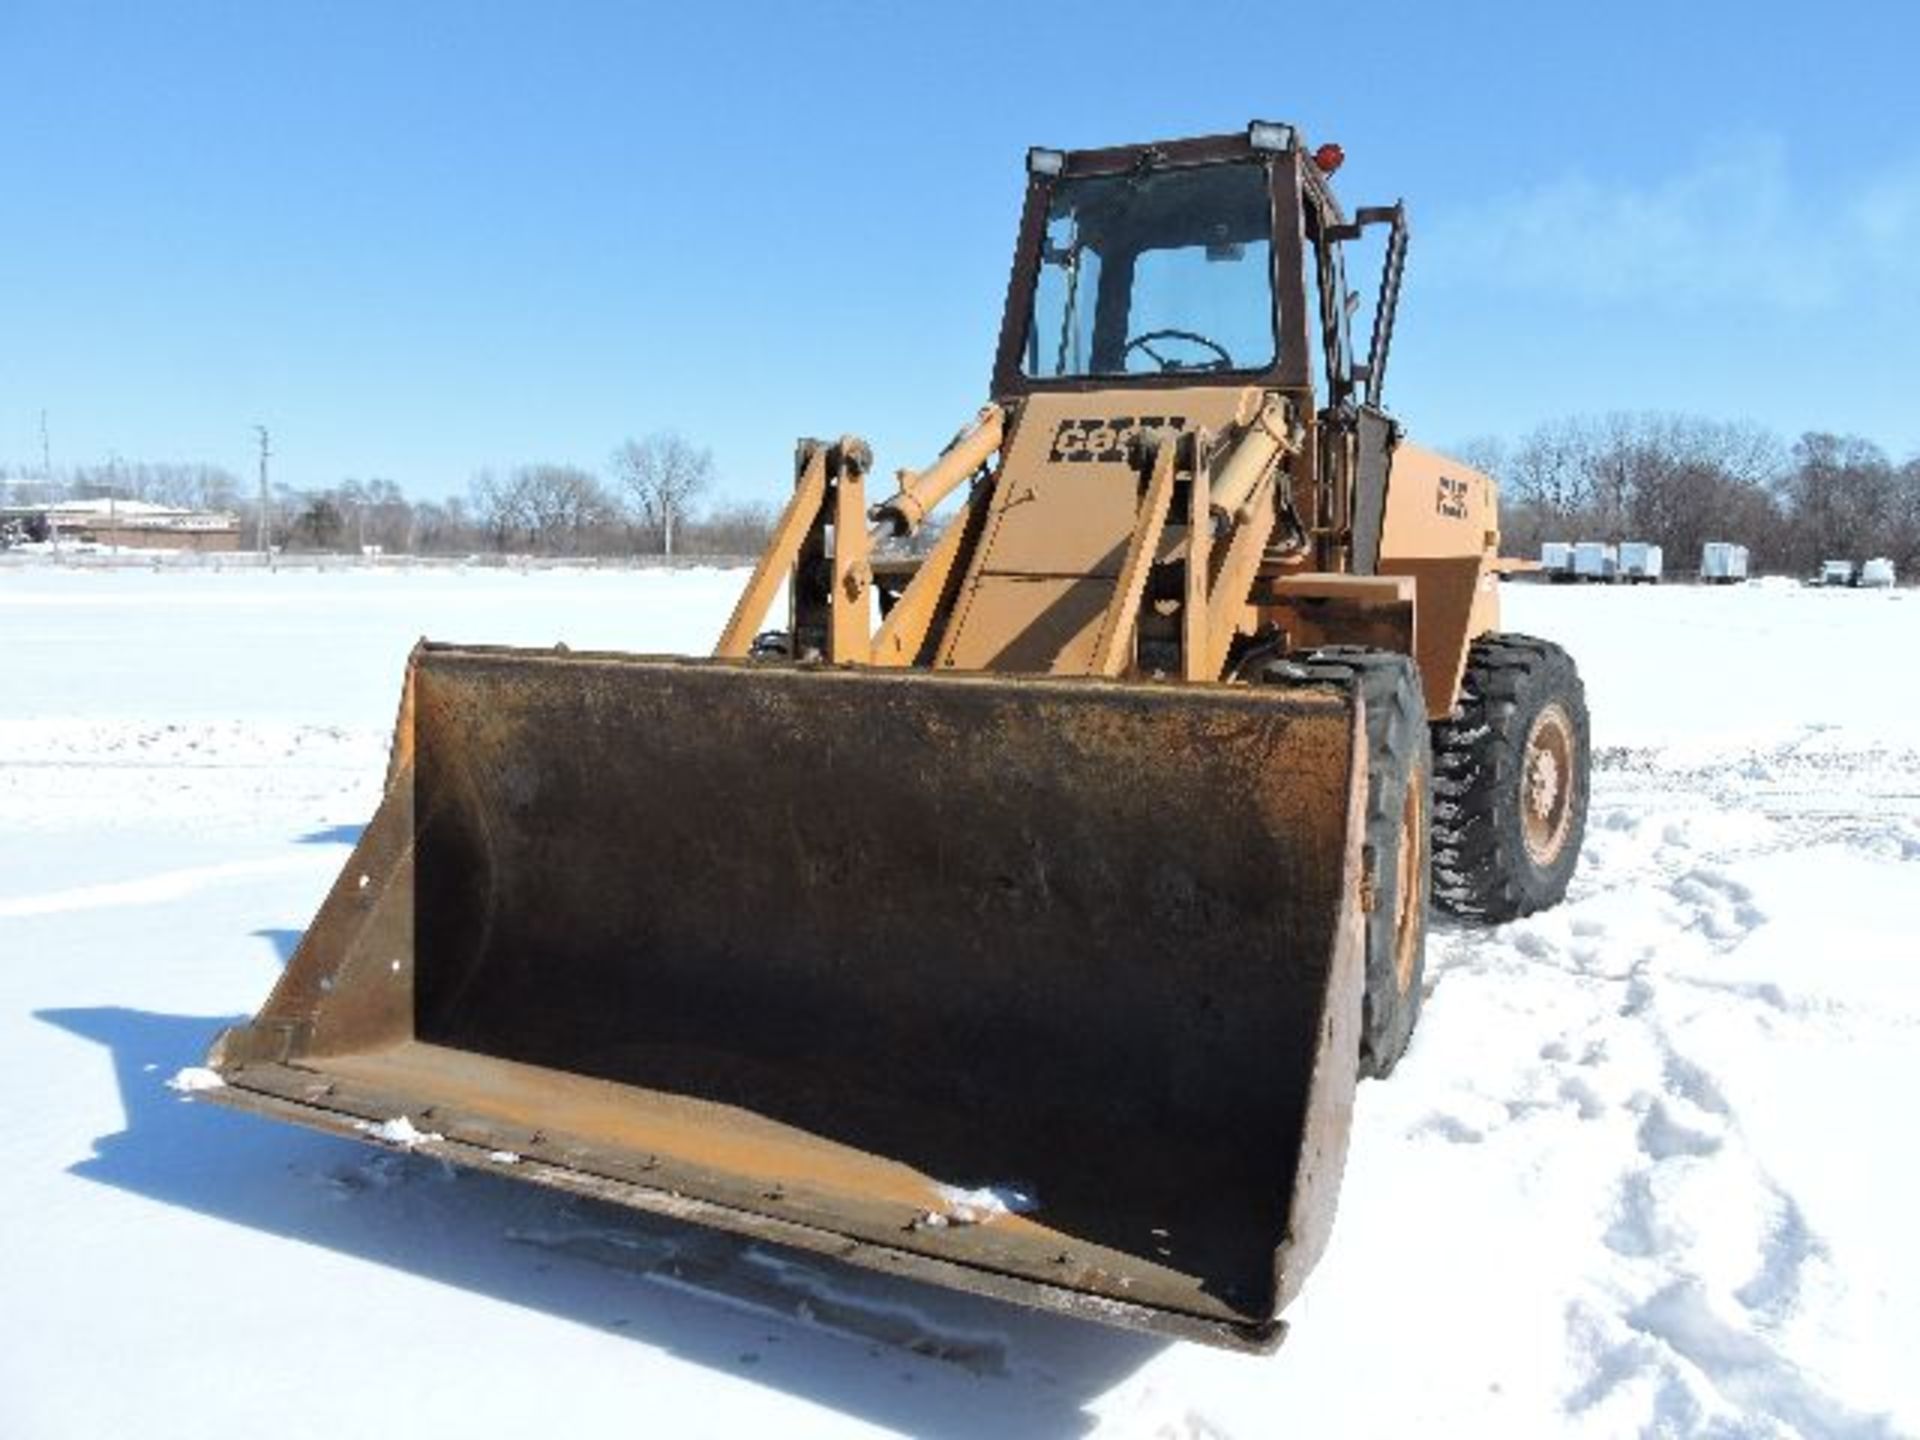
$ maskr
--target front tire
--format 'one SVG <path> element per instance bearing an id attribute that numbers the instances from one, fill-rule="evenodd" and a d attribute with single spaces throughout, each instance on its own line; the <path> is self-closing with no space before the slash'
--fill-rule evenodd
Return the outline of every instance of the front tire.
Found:
<path id="1" fill-rule="evenodd" d="M 1364 702 L 1367 748 L 1367 791 L 1363 846 L 1363 905 L 1366 911 L 1365 980 L 1359 1064 L 1361 1074 L 1382 1079 L 1390 1074 L 1407 1049 L 1421 1009 L 1427 913 L 1430 895 L 1430 849 L 1433 765 L 1423 692 L 1416 664 L 1406 655 L 1349 646 L 1328 646 L 1271 663 L 1263 676 L 1272 684 L 1329 679 L 1354 687 Z"/>
<path id="2" fill-rule="evenodd" d="M 1433 728 L 1436 810 L 1433 841 L 1435 903 L 1453 915 L 1487 924 L 1501 923 L 1559 904 L 1575 869 L 1584 834 L 1589 794 L 1589 724 L 1583 688 L 1573 659 L 1558 645 L 1523 635 L 1489 634 L 1472 643 L 1455 713 Z"/>

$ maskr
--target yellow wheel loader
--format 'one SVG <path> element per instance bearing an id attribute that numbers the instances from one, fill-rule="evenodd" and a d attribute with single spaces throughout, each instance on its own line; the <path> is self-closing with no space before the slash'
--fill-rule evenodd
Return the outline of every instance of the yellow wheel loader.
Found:
<path id="1" fill-rule="evenodd" d="M 263 1010 L 214 1044 L 215 1100 L 352 1136 L 394 1136 L 454 1162 L 908 1276 L 1114 1324 L 1245 1348 L 1265 1348 L 1330 1234 L 1357 1076 L 1394 1068 L 1419 1013 L 1428 902 L 1491 923 L 1557 902 L 1585 825 L 1588 737 L 1580 680 L 1556 646 L 1498 632 L 1496 504 L 1488 477 L 1408 442 L 1380 403 L 1408 236 L 1401 206 L 1343 212 L 1328 186 L 1338 147 L 1308 148 L 1292 126 L 1256 122 L 1245 133 L 1079 152 L 1033 150 L 989 402 L 931 466 L 870 497 L 871 455 L 856 437 L 799 443 L 791 499 L 710 659 L 421 643 L 409 661 L 385 798 Z M 1371 229 L 1386 259 L 1365 356 L 1354 355 L 1345 255 Z"/>

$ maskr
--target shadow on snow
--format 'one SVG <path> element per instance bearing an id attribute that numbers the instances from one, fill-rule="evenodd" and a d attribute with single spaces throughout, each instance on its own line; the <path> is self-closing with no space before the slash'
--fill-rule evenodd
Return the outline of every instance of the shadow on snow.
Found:
<path id="1" fill-rule="evenodd" d="M 223 1108 L 191 1103 L 165 1086 L 179 1068 L 199 1064 L 218 1029 L 245 1017 L 175 1016 L 114 1007 L 39 1010 L 37 1018 L 108 1049 L 113 1059 L 127 1127 L 95 1140 L 94 1154 L 71 1173 L 139 1196 L 336 1251 L 614 1334 L 915 1436 L 1059 1435 L 1086 1431 L 1095 1421 L 1087 1406 L 1161 1350 L 1166 1342 L 909 1282 L 447 1165 L 430 1157 L 377 1150 Z M 263 930 L 285 962 L 300 934 Z"/>

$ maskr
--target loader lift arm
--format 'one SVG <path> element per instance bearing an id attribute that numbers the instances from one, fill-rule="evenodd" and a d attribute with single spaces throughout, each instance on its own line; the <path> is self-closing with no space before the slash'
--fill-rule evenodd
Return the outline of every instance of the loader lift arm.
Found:
<path id="1" fill-rule="evenodd" d="M 717 659 L 748 656 L 783 582 L 791 585 L 791 652 L 842 663 L 900 666 L 926 663 L 953 616 L 959 583 L 977 556 L 997 472 L 989 466 L 1006 441 L 1006 412 L 996 405 L 984 408 L 927 471 L 901 471 L 896 492 L 867 511 L 874 526 L 862 536 L 853 524 L 866 468 L 866 446 L 851 436 L 834 445 L 804 440 L 797 451 L 795 491 L 714 650 Z M 1244 402 L 1245 415 L 1221 444 L 1210 431 L 1155 430 L 1134 435 L 1126 454 L 1141 491 L 1126 533 L 1125 553 L 1103 606 L 1095 643 L 1079 667 L 1052 664 L 1054 672 L 1119 677 L 1137 669 L 1141 610 L 1170 524 L 1181 528 L 1178 673 L 1189 680 L 1222 678 L 1234 639 L 1247 629 L 1246 599 L 1275 525 L 1283 463 L 1300 449 L 1300 431 L 1283 401 Z M 877 633 L 868 637 L 875 546 L 916 531 L 948 496 L 970 479 L 974 488 L 933 549 L 887 606 Z M 1182 514 L 1173 513 L 1182 492 L 1188 499 Z"/>

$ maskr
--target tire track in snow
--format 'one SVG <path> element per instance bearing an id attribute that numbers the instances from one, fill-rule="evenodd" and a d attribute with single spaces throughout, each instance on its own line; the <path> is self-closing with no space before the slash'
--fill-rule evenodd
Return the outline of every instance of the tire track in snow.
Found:
<path id="1" fill-rule="evenodd" d="M 1719 1433 L 1871 1437 L 1895 1434 L 1890 1418 L 1851 1408 L 1787 1355 L 1787 1332 L 1807 1302 L 1808 1276 L 1830 1265 L 1828 1248 L 1800 1199 L 1759 1161 L 1722 1086 L 1674 1033 L 1668 996 L 1715 992 L 1733 1006 L 1759 1006 L 1791 1023 L 1826 1009 L 1821 997 L 1790 995 L 1776 982 L 1686 971 L 1724 969 L 1769 921 L 1763 902 L 1727 867 L 1815 843 L 1838 844 L 1884 859 L 1920 859 L 1920 798 L 1905 793 L 1920 756 L 1818 756 L 1819 803 L 1772 804 L 1792 754 L 1672 771 L 1648 755 L 1598 758 L 1588 853 L 1565 907 L 1490 932 L 1438 925 L 1430 982 L 1437 992 L 1466 976 L 1516 988 L 1552 980 L 1562 1004 L 1570 986 L 1591 1002 L 1538 1051 L 1538 1063 L 1506 1076 L 1508 1093 L 1448 1097 L 1413 1132 L 1472 1145 L 1544 1111 L 1569 1111 L 1614 1143 L 1630 1135 L 1611 1204 L 1603 1206 L 1598 1241 L 1611 1255 L 1566 1311 L 1568 1354 L 1575 1367 L 1564 1401 L 1569 1421 L 1607 1433 Z"/>

